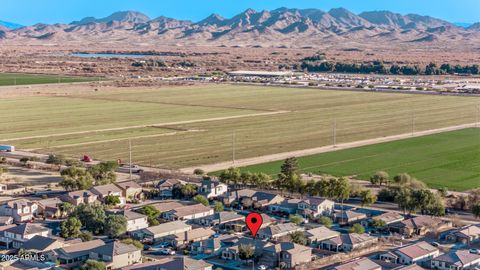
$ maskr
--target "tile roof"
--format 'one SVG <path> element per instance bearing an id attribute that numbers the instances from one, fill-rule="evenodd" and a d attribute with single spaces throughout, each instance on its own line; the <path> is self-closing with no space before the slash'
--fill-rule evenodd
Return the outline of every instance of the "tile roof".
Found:
<path id="1" fill-rule="evenodd" d="M 53 238 L 37 235 L 27 241 L 23 244 L 22 248 L 26 250 L 35 250 L 42 251 L 44 250 L 54 243 L 58 241 L 57 239 L 53 239 Z"/>
<path id="2" fill-rule="evenodd" d="M 161 188 L 163 187 L 167 188 L 171 188 L 178 184 L 179 184 L 183 183 L 179 180 L 177 179 L 164 179 L 166 180 L 161 180 L 157 185 L 157 187 Z"/>
<path id="3" fill-rule="evenodd" d="M 291 254 L 296 254 L 311 250 L 311 248 L 293 243 L 289 242 L 283 242 L 281 243 L 265 247 L 264 250 L 277 253 L 282 252 L 282 251 L 287 252 Z"/>
<path id="4" fill-rule="evenodd" d="M 140 189 L 142 188 L 137 182 L 133 181 L 127 181 L 125 182 L 119 182 L 115 184 L 124 190 L 128 188 Z"/>
<path id="5" fill-rule="evenodd" d="M 99 239 L 94 240 L 90 241 L 75 244 L 58 249 L 55 250 L 58 254 L 67 257 L 71 258 L 85 255 L 89 254 L 90 251 L 95 248 L 105 245 L 105 244 L 106 243 Z"/>
<path id="6" fill-rule="evenodd" d="M 23 224 L 13 227 L 10 228 L 4 231 L 8 232 L 21 235 L 23 236 L 33 234 L 42 232 L 49 231 L 49 229 L 44 227 L 43 226 L 30 223 L 23 223 Z"/>
<path id="7" fill-rule="evenodd" d="M 104 255 L 111 256 L 111 257 L 129 253 L 134 252 L 139 250 L 134 246 L 134 245 L 121 243 L 120 241 L 113 241 L 111 242 L 101 246 L 99 246 L 91 250 L 91 252 Z"/>
<path id="8" fill-rule="evenodd" d="M 313 241 L 318 240 L 316 241 L 320 241 L 332 238 L 340 235 L 340 233 L 332 230 L 324 226 L 321 226 L 316 228 L 308 230 L 305 233 L 306 237 L 312 240 Z"/>
<path id="9" fill-rule="evenodd" d="M 146 228 L 145 230 L 147 230 L 153 234 L 156 235 L 165 233 L 169 233 L 169 232 L 181 229 L 186 229 L 191 228 L 191 226 L 182 221 L 171 221 L 173 222 L 169 222 L 154 226 Z"/>
<path id="10" fill-rule="evenodd" d="M 212 208 L 205 206 L 202 204 L 197 204 L 193 205 L 189 205 L 173 209 L 167 212 L 174 214 L 177 217 L 181 218 L 187 216 L 198 213 L 203 213 L 212 211 Z"/>
<path id="11" fill-rule="evenodd" d="M 361 258 L 353 261 L 342 264 L 335 267 L 332 269 L 339 270 L 368 270 L 381 269 L 381 266 L 371 260 L 367 258 Z"/>
<path id="12" fill-rule="evenodd" d="M 179 208 L 184 206 L 186 206 L 178 202 L 164 202 L 162 203 L 158 203 L 150 205 L 154 207 L 162 213 L 165 212 L 169 211 L 173 209 Z"/>
<path id="13" fill-rule="evenodd" d="M 426 242 L 422 241 L 411 245 L 400 248 L 395 251 L 395 253 L 399 253 L 403 254 L 408 257 L 413 259 L 425 256 L 432 253 L 438 252 L 437 248 L 431 245 Z"/>
<path id="14" fill-rule="evenodd" d="M 341 245 L 345 244 L 352 245 L 359 244 L 365 242 L 372 241 L 376 240 L 376 237 L 369 236 L 368 234 L 355 234 L 351 233 L 353 234 L 341 234 L 341 235 L 331 239 L 327 240 L 326 241 L 326 242 L 333 243 L 337 245 Z"/>
<path id="15" fill-rule="evenodd" d="M 133 211 L 128 210 L 124 210 L 126 211 L 123 211 L 123 215 L 127 220 L 134 220 L 144 218 L 148 217 L 147 216 Z"/>
<path id="16" fill-rule="evenodd" d="M 401 214 L 393 212 L 387 212 L 380 215 L 374 217 L 371 219 L 383 220 L 387 224 L 403 220 L 404 218 Z"/>
<path id="17" fill-rule="evenodd" d="M 93 193 L 101 194 L 103 195 L 107 195 L 110 193 L 121 193 L 122 191 L 119 187 L 114 184 L 108 184 L 106 185 L 96 186 L 90 189 Z"/>
<path id="18" fill-rule="evenodd" d="M 191 258 L 187 257 L 177 257 L 175 258 L 163 258 L 156 261 L 141 264 L 133 265 L 127 267 L 121 268 L 124 270 L 156 270 L 160 269 L 165 270 L 202 270 L 212 265 L 201 260 L 195 260 Z"/>
<path id="19" fill-rule="evenodd" d="M 480 255 L 471 253 L 467 250 L 459 250 L 441 255 L 432 260 L 445 262 L 447 263 L 454 264 L 458 266 L 462 266 L 473 262 L 480 261 Z"/>
<path id="20" fill-rule="evenodd" d="M 275 225 L 274 225 L 261 229 L 259 233 L 260 234 L 268 235 L 273 237 L 274 236 L 279 234 L 292 232 L 301 230 L 303 229 L 299 227 L 293 223 L 283 223 Z"/>
<path id="21" fill-rule="evenodd" d="M 176 240 L 180 242 L 187 241 L 192 241 L 197 240 L 203 238 L 209 237 L 215 234 L 215 233 L 216 232 L 209 228 L 205 228 L 201 227 L 203 228 L 198 228 L 187 231 L 180 233 L 178 233 L 167 238 L 171 238 Z"/>

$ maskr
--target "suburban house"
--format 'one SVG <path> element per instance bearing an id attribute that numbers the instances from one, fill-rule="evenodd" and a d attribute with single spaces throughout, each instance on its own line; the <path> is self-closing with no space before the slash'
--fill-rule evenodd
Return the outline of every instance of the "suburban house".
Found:
<path id="1" fill-rule="evenodd" d="M 244 237 L 234 238 L 226 239 L 222 242 L 227 247 L 222 251 L 221 256 L 222 259 L 232 261 L 241 261 L 240 256 L 239 247 L 242 245 L 247 245 L 255 247 L 255 256 L 258 257 L 262 256 L 264 250 L 267 246 L 271 246 L 271 243 L 260 239 L 256 239 Z"/>
<path id="2" fill-rule="evenodd" d="M 77 191 L 69 192 L 61 198 L 63 201 L 68 202 L 73 205 L 77 206 L 81 204 L 93 204 L 97 202 L 98 196 L 90 191 L 86 190 L 79 190 L 81 191 Z"/>
<path id="3" fill-rule="evenodd" d="M 401 264 L 405 265 L 418 264 L 421 266 L 425 266 L 429 265 L 430 260 L 440 255 L 440 250 L 426 242 L 422 241 L 417 243 L 406 246 L 393 251 L 388 252 L 379 256 L 380 260 L 396 264 Z"/>
<path id="4" fill-rule="evenodd" d="M 376 220 L 380 220 L 384 222 L 386 226 L 387 225 L 392 224 L 398 222 L 400 222 L 404 220 L 404 216 L 401 215 L 401 214 L 394 212 L 387 212 L 382 214 L 366 220 L 361 221 L 361 225 L 365 227 L 365 228 L 370 227 L 373 221 Z"/>
<path id="5" fill-rule="evenodd" d="M 162 213 L 185 206 L 185 205 L 178 202 L 165 202 L 161 203 L 158 203 L 150 205 L 152 206 Z"/>
<path id="6" fill-rule="evenodd" d="M 265 240 L 273 240 L 275 241 L 282 237 L 297 231 L 303 231 L 304 229 L 298 226 L 293 223 L 282 223 L 280 224 L 274 225 L 263 228 L 259 230 L 257 234 L 257 238 Z"/>
<path id="7" fill-rule="evenodd" d="M 180 180 L 176 179 L 166 179 L 159 181 L 159 182 L 156 187 L 158 188 L 159 192 L 159 197 L 165 199 L 169 199 L 173 197 L 173 189 L 177 186 L 179 186 L 183 184 L 184 182 Z"/>
<path id="8" fill-rule="evenodd" d="M 65 243 L 62 241 L 58 239 L 50 237 L 46 237 L 41 235 L 36 235 L 30 239 L 23 244 L 22 249 L 33 252 L 38 254 L 41 253 L 64 247 Z"/>
<path id="9" fill-rule="evenodd" d="M 105 198 L 109 196 L 115 196 L 119 198 L 120 200 L 120 205 L 124 205 L 126 203 L 126 199 L 123 195 L 124 191 L 116 185 L 114 184 L 108 184 L 106 185 L 98 186 L 94 186 L 94 187 L 90 189 L 90 191 L 98 196 L 98 200 L 102 202 L 104 202 Z"/>
<path id="10" fill-rule="evenodd" d="M 23 244 L 34 237 L 38 235 L 46 237 L 48 236 L 50 231 L 46 228 L 42 226 L 30 223 L 24 223 L 18 226 L 12 225 L 7 225 L 12 227 L 3 230 L 3 236 L 1 241 L 4 241 L 4 246 L 11 248 L 22 248 Z"/>
<path id="11" fill-rule="evenodd" d="M 283 242 L 278 244 L 267 246 L 264 248 L 259 263 L 273 268 L 278 267 L 283 263 L 285 267 L 282 269 L 294 269 L 298 265 L 304 263 L 310 262 L 312 259 L 312 249 L 308 247 L 288 242 Z"/>
<path id="12" fill-rule="evenodd" d="M 64 202 L 58 198 L 54 197 L 56 198 L 51 198 L 45 199 L 38 201 L 38 214 L 40 214 L 48 218 L 59 218 L 63 217 L 65 213 L 61 211 L 59 206 Z"/>
<path id="13" fill-rule="evenodd" d="M 316 228 L 305 231 L 304 233 L 307 240 L 308 245 L 317 246 L 323 241 L 334 238 L 340 236 L 340 233 L 332 230 L 324 226 L 321 226 Z"/>
<path id="14" fill-rule="evenodd" d="M 121 213 L 126 219 L 127 221 L 127 232 L 130 232 L 143 229 L 149 227 L 148 221 L 148 217 L 147 216 L 133 211 L 127 210 L 126 210 Z"/>
<path id="15" fill-rule="evenodd" d="M 165 223 L 132 232 L 132 234 L 135 238 L 149 240 L 153 242 L 159 241 L 162 238 L 169 235 L 173 235 L 179 233 L 181 233 L 192 230 L 191 226 L 186 224 L 182 221 L 173 221 L 171 222 Z"/>
<path id="16" fill-rule="evenodd" d="M 81 265 L 90 258 L 90 251 L 106 244 L 101 240 L 97 239 L 91 241 L 74 244 L 60 248 L 54 250 L 47 253 L 47 257 L 48 261 L 53 262 L 59 262 L 60 264 L 59 266 L 63 268 L 72 268 Z"/>
<path id="17" fill-rule="evenodd" d="M 189 220 L 201 218 L 212 215 L 214 214 L 214 210 L 212 208 L 205 206 L 202 204 L 196 204 L 194 205 L 189 205 L 176 208 L 166 212 L 162 213 L 162 215 L 164 219 L 172 221 L 177 220 Z"/>
<path id="18" fill-rule="evenodd" d="M 441 230 L 451 228 L 453 222 L 446 221 L 428 216 L 418 216 L 409 219 L 387 225 L 387 228 L 392 232 L 401 234 L 405 236 L 420 235 L 424 235 L 429 232 Z"/>
<path id="19" fill-rule="evenodd" d="M 224 243 L 225 240 L 230 240 L 239 239 L 235 236 L 229 235 L 220 235 L 219 237 L 209 238 L 205 240 L 194 242 L 190 245 L 190 253 L 194 255 L 203 254 L 203 255 L 207 255 L 218 254 L 218 253 L 222 247 L 227 246 Z"/>
<path id="20" fill-rule="evenodd" d="M 38 204 L 29 200 L 25 199 L 18 199 L 11 201 L 7 202 L 0 206 L 0 216 L 9 216 L 13 218 L 14 222 L 19 223 L 27 221 L 32 220 L 34 216 L 38 213 Z"/>
<path id="21" fill-rule="evenodd" d="M 445 238 L 447 241 L 461 243 L 466 244 L 470 244 L 476 242 L 480 240 L 480 227 L 476 225 L 468 225 L 457 229 L 455 229 L 446 233 Z"/>
<path id="22" fill-rule="evenodd" d="M 470 270 L 477 269 L 480 264 L 480 255 L 471 253 L 467 250 L 456 250 L 451 252 L 443 254 L 437 257 L 432 259 L 431 264 L 431 269 L 448 270 Z"/>
<path id="23" fill-rule="evenodd" d="M 140 201 L 144 199 L 143 190 L 141 186 L 137 183 L 134 181 L 128 181 L 126 182 L 119 182 L 115 183 L 122 191 L 122 196 L 124 199 L 125 197 L 127 202 Z"/>
<path id="24" fill-rule="evenodd" d="M 211 215 L 197 219 L 196 218 L 195 222 L 201 225 L 211 227 L 215 226 L 222 227 L 226 227 L 223 225 L 237 221 L 243 220 L 246 218 L 245 217 L 236 213 L 236 212 L 223 211 L 221 212 L 215 213 Z"/>
<path id="25" fill-rule="evenodd" d="M 347 210 L 345 211 L 337 211 L 334 215 L 335 221 L 340 224 L 343 225 L 350 225 L 356 223 L 360 223 L 362 220 L 367 219 L 367 215 L 364 213 L 357 212 L 355 211 Z"/>
<path id="26" fill-rule="evenodd" d="M 238 204 L 243 206 L 242 203 L 244 199 L 248 199 L 252 204 L 253 208 L 261 208 L 266 207 L 273 204 L 281 203 L 284 199 L 283 197 L 277 194 L 270 193 L 248 189 L 243 189 L 239 190 L 233 191 L 220 196 L 219 199 L 224 205 L 230 205 L 234 202 L 237 202 Z"/>
<path id="27" fill-rule="evenodd" d="M 277 213 L 282 214 L 280 213 L 287 214 L 296 214 L 298 209 L 298 204 L 303 200 L 297 199 L 285 199 L 287 200 L 283 200 L 281 203 L 273 204 L 268 206 L 268 210 L 273 213 Z"/>
<path id="28" fill-rule="evenodd" d="M 370 236 L 366 234 L 355 234 L 342 234 L 333 238 L 321 241 L 319 247 L 319 248 L 330 251 L 339 252 L 349 252 L 374 245 L 378 242 L 378 238 Z"/>
<path id="29" fill-rule="evenodd" d="M 118 269 L 141 262 L 142 256 L 141 251 L 133 245 L 127 244 L 122 243 L 118 241 L 114 241 L 92 249 L 90 252 L 89 258 L 94 260 L 106 262 L 107 269 Z"/>
<path id="30" fill-rule="evenodd" d="M 331 268 L 331 270 L 381 270 L 382 268 L 381 266 L 368 258 L 361 258 L 354 260 Z"/>
<path id="31" fill-rule="evenodd" d="M 335 203 L 330 200 L 322 198 L 311 197 L 303 200 L 298 203 L 298 208 L 297 213 L 305 217 L 308 216 L 314 218 L 320 216 L 320 215 L 325 216 L 333 216 L 334 212 Z"/>
<path id="32" fill-rule="evenodd" d="M 228 191 L 228 187 L 226 184 L 211 180 L 212 179 L 207 179 L 203 180 L 200 187 L 199 188 L 199 194 L 204 196 L 209 199 L 216 198 L 224 194 Z"/>
<path id="33" fill-rule="evenodd" d="M 186 257 L 172 257 L 162 258 L 158 260 L 153 261 L 140 264 L 133 265 L 131 266 L 123 267 L 122 270 L 212 270 L 212 265 L 202 260 L 195 260 L 191 258 L 184 256 Z"/>
<path id="34" fill-rule="evenodd" d="M 216 232 L 209 228 L 198 228 L 187 231 L 167 236 L 163 238 L 163 241 L 169 243 L 174 247 L 176 247 L 176 248 L 185 246 L 191 243 L 200 241 L 205 240 L 209 238 L 215 234 L 215 233 Z"/>

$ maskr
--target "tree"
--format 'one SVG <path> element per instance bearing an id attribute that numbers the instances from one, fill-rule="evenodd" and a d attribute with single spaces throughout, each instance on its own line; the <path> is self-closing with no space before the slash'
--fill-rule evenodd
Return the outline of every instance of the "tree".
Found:
<path id="1" fill-rule="evenodd" d="M 216 202 L 214 206 L 214 211 L 216 212 L 220 212 L 224 211 L 224 205 L 220 202 Z"/>
<path id="2" fill-rule="evenodd" d="M 196 185 L 189 183 L 187 183 L 181 187 L 181 192 L 183 197 L 190 198 L 194 196 L 197 192 L 198 187 Z"/>
<path id="3" fill-rule="evenodd" d="M 196 175 L 199 175 L 200 176 L 205 174 L 205 171 L 202 169 L 195 169 L 193 173 Z"/>
<path id="4" fill-rule="evenodd" d="M 59 204 L 58 207 L 61 212 L 62 216 L 68 215 L 76 208 L 73 205 L 67 202 L 63 202 Z"/>
<path id="5" fill-rule="evenodd" d="M 82 205 L 77 206 L 73 212 L 71 216 L 77 217 L 85 227 L 89 231 L 95 234 L 99 234 L 103 231 L 106 217 L 106 214 L 103 206 L 84 204 L 80 204 Z"/>
<path id="6" fill-rule="evenodd" d="M 105 162 L 102 162 L 91 167 L 87 170 L 92 176 L 95 180 L 95 184 L 98 185 L 103 185 L 112 183 L 116 182 L 116 174 L 115 172 L 118 167 L 118 163 L 115 161 L 109 161 Z"/>
<path id="7" fill-rule="evenodd" d="M 437 190 L 439 192 L 437 192 L 442 198 L 446 198 L 448 195 L 448 189 L 446 187 L 442 187 Z"/>
<path id="8" fill-rule="evenodd" d="M 137 249 L 142 250 L 143 250 L 144 245 L 140 242 L 140 241 L 129 238 L 121 240 L 121 242 L 128 245 L 132 245 L 136 247 Z"/>
<path id="9" fill-rule="evenodd" d="M 374 185 L 378 185 L 380 186 L 385 183 L 386 185 L 389 181 L 389 177 L 388 173 L 387 173 L 383 171 L 378 171 L 380 172 L 376 172 L 370 179 L 370 182 Z"/>
<path id="10" fill-rule="evenodd" d="M 333 222 L 331 218 L 325 216 L 321 216 L 318 221 L 321 224 L 328 228 L 331 228 L 333 224 Z"/>
<path id="11" fill-rule="evenodd" d="M 251 183 L 252 177 L 253 179 L 253 174 L 249 172 L 242 172 L 240 176 L 240 178 L 239 180 L 243 186 L 246 186 Z"/>
<path id="12" fill-rule="evenodd" d="M 24 165 L 22 166 L 26 166 L 29 160 L 29 158 L 25 157 L 21 158 L 19 161 Z"/>
<path id="13" fill-rule="evenodd" d="M 203 206 L 207 206 L 209 205 L 209 201 L 205 196 L 201 195 L 197 195 L 192 199 L 196 202 L 205 205 Z"/>
<path id="14" fill-rule="evenodd" d="M 289 235 L 292 242 L 298 244 L 302 245 L 306 245 L 307 243 L 307 238 L 305 237 L 304 232 L 300 231 L 295 231 L 297 232 L 294 232 Z"/>
<path id="15" fill-rule="evenodd" d="M 104 202 L 106 205 L 110 206 L 114 206 L 120 204 L 121 202 L 119 197 L 114 195 L 109 195 L 105 197 Z"/>
<path id="16" fill-rule="evenodd" d="M 224 183 L 228 185 L 229 185 L 232 183 L 235 185 L 237 185 L 240 180 L 240 178 L 241 174 L 240 169 L 231 167 L 231 168 L 228 169 L 223 171 L 219 176 L 219 180 Z"/>
<path id="17" fill-rule="evenodd" d="M 473 205 L 471 209 L 472 213 L 474 216 L 474 217 L 478 219 L 479 217 L 480 219 L 480 203 L 476 203 L 478 204 Z"/>
<path id="18" fill-rule="evenodd" d="M 85 169 L 76 167 L 71 167 L 64 169 L 61 173 L 63 180 L 58 184 L 63 187 L 68 191 L 83 190 L 91 188 L 93 185 L 93 177 Z"/>
<path id="19" fill-rule="evenodd" d="M 360 193 L 361 200 L 361 204 L 362 206 L 366 206 L 374 204 L 377 200 L 377 196 L 373 194 L 371 190 L 367 189 L 369 190 L 362 190 Z"/>
<path id="20" fill-rule="evenodd" d="M 405 185 L 407 184 L 411 181 L 412 177 L 408 174 L 407 173 L 403 173 L 403 174 L 396 175 L 393 179 L 395 183 L 401 185 Z"/>
<path id="21" fill-rule="evenodd" d="M 239 245 L 239 258 L 242 260 L 249 260 L 253 258 L 255 253 L 255 247 L 252 245 L 246 244 L 243 244 Z"/>
<path id="22" fill-rule="evenodd" d="M 79 236 L 79 237 L 82 241 L 83 242 L 87 242 L 92 240 L 93 238 L 93 237 L 92 233 L 87 231 L 88 232 L 82 232 Z"/>
<path id="23" fill-rule="evenodd" d="M 371 223 L 371 226 L 376 229 L 381 229 L 385 227 L 386 226 L 386 222 L 384 220 L 378 219 L 373 219 Z"/>
<path id="24" fill-rule="evenodd" d="M 105 226 L 104 230 L 107 235 L 112 238 L 116 238 L 125 233 L 126 233 L 127 227 L 127 221 L 125 217 L 120 215 L 109 215 L 106 219 L 105 224 Z"/>
<path id="25" fill-rule="evenodd" d="M 66 157 L 63 155 L 56 155 L 50 154 L 46 161 L 47 164 L 61 165 L 65 164 L 66 160 Z"/>
<path id="26" fill-rule="evenodd" d="M 258 184 L 257 182 L 258 187 L 262 188 L 266 188 L 269 187 L 272 180 L 272 177 L 270 175 L 263 173 L 260 173 L 256 174 L 256 175 L 258 179 Z"/>
<path id="27" fill-rule="evenodd" d="M 285 175 L 287 178 L 291 178 L 295 175 L 299 174 L 299 168 L 298 159 L 295 157 L 290 157 L 292 158 L 287 158 L 284 162 L 281 167 L 281 174 Z"/>
<path id="28" fill-rule="evenodd" d="M 82 270 L 105 270 L 106 268 L 106 264 L 103 262 L 98 261 L 90 259 L 89 259 L 79 268 Z"/>
<path id="29" fill-rule="evenodd" d="M 77 237 L 80 235 L 81 231 L 82 224 L 78 218 L 74 217 L 71 217 L 64 221 L 60 224 L 61 232 L 62 237 L 67 238 L 73 237 Z"/>
<path id="30" fill-rule="evenodd" d="M 160 211 L 153 206 L 151 205 L 145 205 L 147 206 L 143 206 L 139 211 L 141 213 L 147 216 L 149 226 L 154 226 L 159 224 L 158 218 L 160 217 Z"/>
<path id="31" fill-rule="evenodd" d="M 361 234 L 365 233 L 365 229 L 361 224 L 357 223 L 355 224 L 350 228 L 349 232 L 352 233 L 357 234 Z"/>
<path id="32" fill-rule="evenodd" d="M 301 224 L 303 221 L 304 220 L 303 217 L 302 217 L 298 215 L 290 215 L 289 218 L 290 222 L 291 222 L 297 225 Z"/>
<path id="33" fill-rule="evenodd" d="M 0 167 L 0 177 L 4 174 L 8 172 L 8 168 Z"/>

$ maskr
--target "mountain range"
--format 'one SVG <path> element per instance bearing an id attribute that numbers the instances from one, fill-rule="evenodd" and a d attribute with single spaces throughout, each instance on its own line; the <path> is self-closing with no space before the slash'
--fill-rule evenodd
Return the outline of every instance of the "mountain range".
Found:
<path id="1" fill-rule="evenodd" d="M 280 9 L 258 11 L 249 9 L 231 18 L 225 18 L 217 14 L 213 14 L 203 20 L 196 22 L 165 17 L 151 18 L 139 12 L 131 11 L 117 12 L 105 18 L 89 17 L 66 24 L 38 24 L 19 28 L 0 25 L 0 42 L 24 43 L 93 44 L 117 43 L 140 44 L 185 45 L 263 46 L 310 47 L 325 45 L 349 45 L 382 44 L 387 46 L 392 43 L 413 44 L 456 44 L 460 42 L 473 45 L 480 41 L 480 23 L 464 27 L 433 17 L 413 14 L 403 15 L 387 11 L 373 11 L 356 14 L 344 8 L 335 8 L 327 12 L 317 9 L 300 9 L 278 8 Z"/>

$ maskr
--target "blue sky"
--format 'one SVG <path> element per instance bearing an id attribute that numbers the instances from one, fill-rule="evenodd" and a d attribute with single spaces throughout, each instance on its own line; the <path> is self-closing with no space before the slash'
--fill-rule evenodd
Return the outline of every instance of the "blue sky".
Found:
<path id="1" fill-rule="evenodd" d="M 404 14 L 411 13 L 434 16 L 453 22 L 464 22 L 468 23 L 480 21 L 480 0 L 347 0 L 178 0 L 174 1 L 168 0 L 1 0 L 0 20 L 8 21 L 27 25 L 37 23 L 71 22 L 87 16 L 104 17 L 116 11 L 123 10 L 135 10 L 140 11 L 152 17 L 156 17 L 162 15 L 177 18 L 198 21 L 213 13 L 218 13 L 226 17 L 230 17 L 248 8 L 253 8 L 258 10 L 267 9 L 274 9 L 282 6 L 296 8 L 317 8 L 325 10 L 336 7 L 344 7 L 356 13 L 373 10 L 389 10 Z"/>

